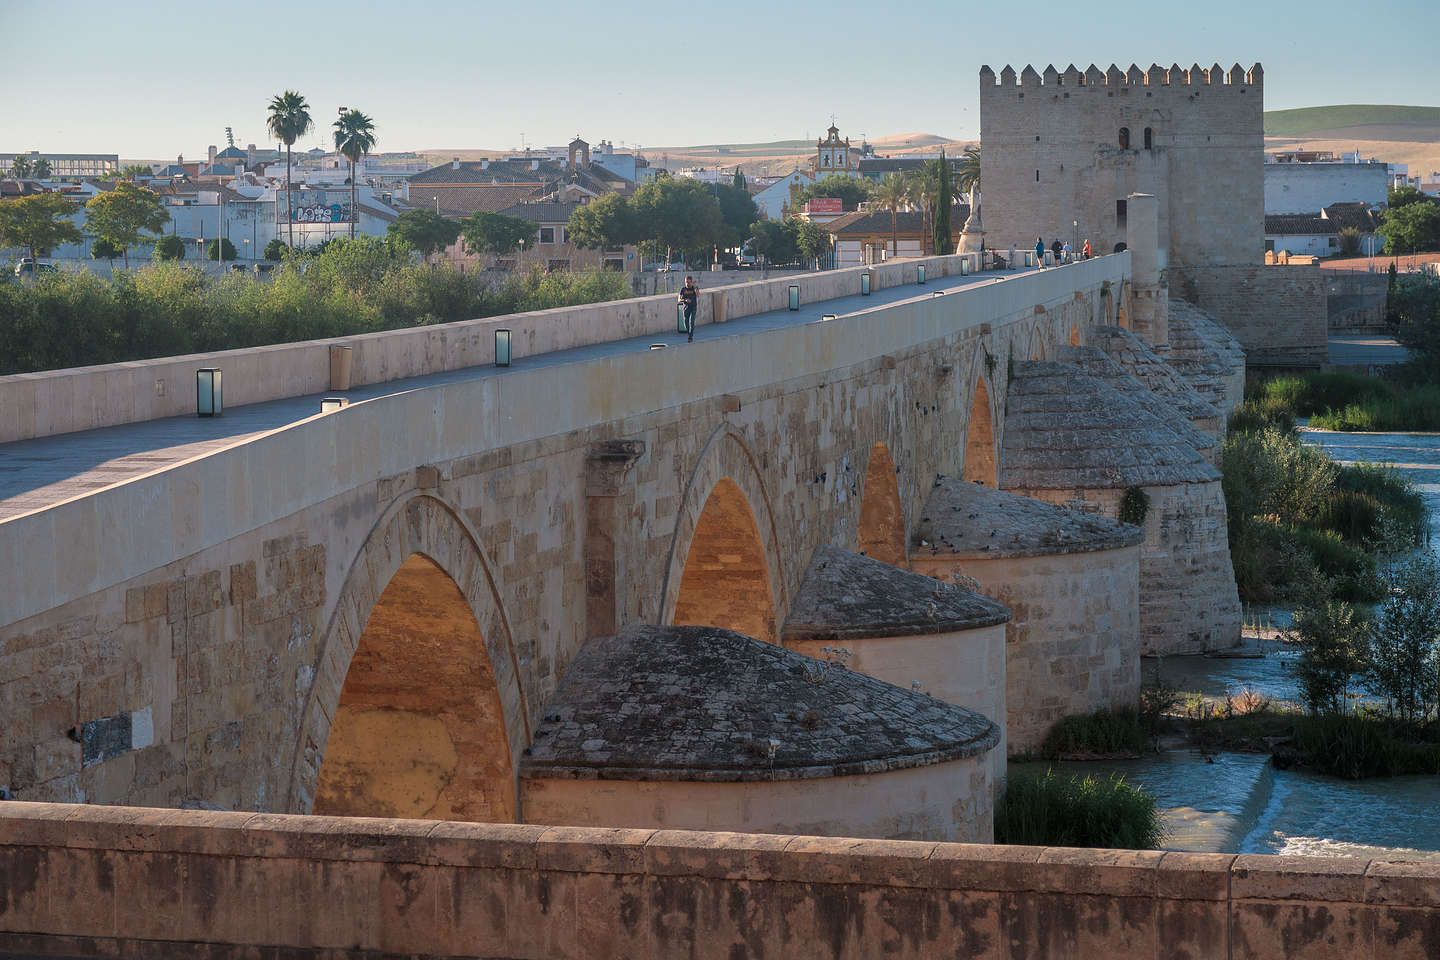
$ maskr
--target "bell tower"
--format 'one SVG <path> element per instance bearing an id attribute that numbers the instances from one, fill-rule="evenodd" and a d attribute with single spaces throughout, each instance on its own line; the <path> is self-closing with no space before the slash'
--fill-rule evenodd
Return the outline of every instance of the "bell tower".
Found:
<path id="1" fill-rule="evenodd" d="M 850 168 L 850 143 L 848 138 L 841 139 L 833 117 L 825 138 L 817 140 L 817 153 L 815 163 L 815 171 L 817 178 L 832 172 L 848 172 Z"/>

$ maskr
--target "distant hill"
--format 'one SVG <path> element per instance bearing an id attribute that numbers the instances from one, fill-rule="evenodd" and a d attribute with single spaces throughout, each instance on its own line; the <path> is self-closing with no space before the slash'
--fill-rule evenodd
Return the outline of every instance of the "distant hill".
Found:
<path id="1" fill-rule="evenodd" d="M 1329 139 L 1350 139 L 1418 142 L 1440 141 L 1440 107 L 1349 104 L 1269 111 L 1264 114 L 1264 132 L 1267 137 Z"/>

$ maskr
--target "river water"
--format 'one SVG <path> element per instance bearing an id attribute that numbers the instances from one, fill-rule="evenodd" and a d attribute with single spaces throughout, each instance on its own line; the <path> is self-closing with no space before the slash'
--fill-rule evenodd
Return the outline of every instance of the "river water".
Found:
<path id="1" fill-rule="evenodd" d="M 1265 853 L 1440 861 L 1440 777 L 1416 776 L 1347 781 L 1304 771 L 1275 769 L 1265 755 L 1225 753 L 1207 757 L 1196 749 L 1170 750 L 1130 761 L 1069 762 L 1054 765 L 1058 772 L 1117 774 L 1155 794 L 1163 812 L 1168 836 L 1164 849 L 1210 852 Z M 1253 657 L 1168 657 L 1158 665 L 1167 686 L 1223 698 L 1244 688 L 1274 700 L 1294 700 L 1296 688 L 1286 668 L 1293 654 L 1274 641 L 1252 642 Z M 1302 441 L 1323 448 L 1340 463 L 1363 461 L 1392 464 L 1415 482 L 1429 508 L 1430 550 L 1440 549 L 1440 434 L 1349 434 L 1305 429 Z M 1247 613 L 1251 625 L 1285 627 L 1290 612 L 1278 608 Z M 1157 662 L 1145 660 L 1145 682 L 1152 683 Z M 1011 764 L 1012 771 L 1041 766 L 1036 764 Z"/>

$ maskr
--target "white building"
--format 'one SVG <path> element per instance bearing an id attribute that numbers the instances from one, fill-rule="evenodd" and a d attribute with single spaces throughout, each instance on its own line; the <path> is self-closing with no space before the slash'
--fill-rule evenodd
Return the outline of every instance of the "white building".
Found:
<path id="1" fill-rule="evenodd" d="M 1264 165 L 1264 211 L 1266 215 L 1303 213 L 1317 211 L 1336 203 L 1362 202 L 1371 208 L 1386 204 L 1391 178 L 1386 164 L 1369 162 L 1357 163 L 1335 162 L 1269 162 Z"/>
<path id="2" fill-rule="evenodd" d="M 777 219 L 783 217 L 784 209 L 791 201 L 792 189 L 797 192 L 814 183 L 815 177 L 804 171 L 797 169 L 788 174 L 777 179 L 764 189 L 754 195 L 753 200 L 766 218 Z"/>

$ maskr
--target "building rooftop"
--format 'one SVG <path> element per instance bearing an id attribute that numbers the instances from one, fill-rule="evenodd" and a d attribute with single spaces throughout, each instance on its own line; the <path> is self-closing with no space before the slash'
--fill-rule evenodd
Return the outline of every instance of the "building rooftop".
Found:
<path id="1" fill-rule="evenodd" d="M 898 568 L 859 553 L 827 545 L 816 549 L 801 585 L 793 599 L 782 635 L 782 643 L 803 640 L 840 643 L 859 638 L 945 634 L 1003 623 L 1010 619 L 1010 611 L 1003 605 L 981 594 Z"/>
<path id="2" fill-rule="evenodd" d="M 535 730 L 533 744 L 519 765 L 525 778 L 734 781 L 789 780 L 876 773 L 939 763 L 980 754 L 998 744 L 999 728 L 979 713 L 730 631 L 713 627 L 632 625 L 613 637 L 592 638 L 581 648 Z"/>
<path id="3" fill-rule="evenodd" d="M 890 211 L 876 208 L 873 203 L 870 209 L 848 213 L 822 224 L 825 231 L 835 236 L 884 234 L 889 235 L 892 231 Z M 897 234 L 912 235 L 922 232 L 922 213 L 916 209 L 897 212 L 895 220 L 895 230 Z M 969 217 L 970 209 L 968 203 L 957 203 L 952 206 L 951 218 L 952 228 L 958 231 Z"/>
<path id="4" fill-rule="evenodd" d="M 944 478 L 935 485 L 925 503 L 916 529 L 914 551 L 921 555 L 986 559 L 1094 552 L 1140 544 L 1144 538 L 1143 528 L 1098 515 L 1066 509 L 1046 502 L 954 478 Z"/>
<path id="5" fill-rule="evenodd" d="M 1008 390 L 1002 456 L 1001 487 L 1013 490 L 1060 490 L 1101 489 L 1216 481 L 1220 474 L 1176 430 L 1175 423 L 1156 416 L 1146 406 L 1072 364 L 1046 361 L 1016 361 Z"/>

